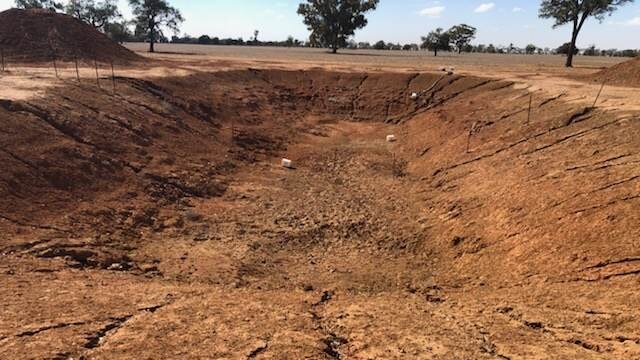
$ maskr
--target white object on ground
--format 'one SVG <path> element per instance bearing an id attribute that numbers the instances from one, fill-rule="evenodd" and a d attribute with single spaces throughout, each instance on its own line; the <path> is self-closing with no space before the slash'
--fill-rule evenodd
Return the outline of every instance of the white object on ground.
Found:
<path id="1" fill-rule="evenodd" d="M 395 135 L 388 135 L 386 139 L 388 143 L 389 142 L 393 142 L 397 141 L 397 139 Z"/>
<path id="2" fill-rule="evenodd" d="M 282 163 L 281 161 L 282 167 L 289 168 L 289 169 L 293 168 L 293 161 L 288 159 L 282 159 Z"/>
<path id="3" fill-rule="evenodd" d="M 418 98 L 418 94 L 414 92 L 414 93 L 411 94 L 411 98 L 412 100 L 416 100 Z"/>

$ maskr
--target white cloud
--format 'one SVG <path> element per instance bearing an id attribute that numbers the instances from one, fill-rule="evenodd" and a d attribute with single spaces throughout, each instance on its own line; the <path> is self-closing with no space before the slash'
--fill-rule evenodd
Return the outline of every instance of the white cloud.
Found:
<path id="1" fill-rule="evenodd" d="M 514 7 L 512 11 L 512 12 L 516 13 L 525 11 L 523 10 L 525 9 L 518 7 Z"/>
<path id="2" fill-rule="evenodd" d="M 476 13 L 483 13 L 487 12 L 491 10 L 495 7 L 495 3 L 491 2 L 492 3 L 484 3 L 478 6 L 474 11 Z"/>
<path id="3" fill-rule="evenodd" d="M 622 26 L 631 27 L 640 27 L 640 16 L 639 16 L 626 21 L 617 22 L 611 21 L 607 24 L 612 25 Z"/>
<path id="4" fill-rule="evenodd" d="M 636 17 L 634 18 L 629 20 L 623 23 L 627 26 L 640 26 L 640 17 Z"/>
<path id="5" fill-rule="evenodd" d="M 432 6 L 434 7 L 429 7 L 421 10 L 419 13 L 422 16 L 437 18 L 441 16 L 442 14 L 446 9 L 446 7 L 442 6 Z"/>

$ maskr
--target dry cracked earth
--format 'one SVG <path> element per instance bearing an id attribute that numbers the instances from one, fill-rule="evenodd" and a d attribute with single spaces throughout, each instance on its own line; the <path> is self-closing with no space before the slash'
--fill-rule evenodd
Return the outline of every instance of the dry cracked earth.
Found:
<path id="1" fill-rule="evenodd" d="M 532 92 L 511 82 L 441 73 L 346 73 L 321 70 L 295 71 L 249 69 L 150 79 L 118 78 L 118 93 L 68 81 L 36 99 L 0 100 L 0 305 L 0 359 L 640 359 L 640 113 L 595 109 L 562 93 Z M 294 160 L 294 170 L 278 166 L 283 156 Z M 399 139 L 391 144 L 384 139 L 391 133 Z"/>

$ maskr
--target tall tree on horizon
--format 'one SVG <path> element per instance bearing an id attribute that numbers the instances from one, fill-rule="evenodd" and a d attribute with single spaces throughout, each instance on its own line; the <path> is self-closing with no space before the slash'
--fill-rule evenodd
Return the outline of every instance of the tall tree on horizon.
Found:
<path id="1" fill-rule="evenodd" d="M 422 37 L 422 41 L 421 48 L 429 50 L 434 51 L 434 56 L 438 57 L 437 56 L 439 50 L 449 50 L 451 41 L 449 33 L 444 31 L 442 28 L 439 28 L 434 31 L 432 31 L 426 36 Z"/>
<path id="2" fill-rule="evenodd" d="M 566 67 L 572 67 L 577 38 L 585 22 L 589 17 L 593 17 L 601 21 L 608 15 L 610 15 L 624 4 L 633 2 L 633 0 L 543 0 L 540 6 L 539 15 L 542 18 L 553 18 L 555 21 L 553 29 L 566 24 L 572 24 L 572 35 L 566 63 Z"/>
<path id="3" fill-rule="evenodd" d="M 307 0 L 306 2 L 299 5 L 298 14 L 304 17 L 304 23 L 311 32 L 310 38 L 310 42 L 331 48 L 333 53 L 337 53 L 338 49 L 346 46 L 348 38 L 354 35 L 356 30 L 365 27 L 368 23 L 365 14 L 376 9 L 380 0 Z"/>
<path id="4" fill-rule="evenodd" d="M 143 35 L 149 42 L 149 52 L 155 52 L 155 43 L 164 36 L 161 28 L 167 28 L 177 34 L 179 31 L 179 26 L 184 20 L 179 10 L 169 5 L 166 0 L 129 0 L 129 3 L 133 10 L 134 19 L 133 19 L 136 29 L 135 31 L 136 35 Z"/>
<path id="5" fill-rule="evenodd" d="M 450 37 L 450 42 L 455 44 L 457 50 L 460 55 L 464 48 L 470 44 L 470 43 L 475 37 L 477 30 L 475 27 L 465 24 L 462 24 L 454 26 L 447 31 Z"/>

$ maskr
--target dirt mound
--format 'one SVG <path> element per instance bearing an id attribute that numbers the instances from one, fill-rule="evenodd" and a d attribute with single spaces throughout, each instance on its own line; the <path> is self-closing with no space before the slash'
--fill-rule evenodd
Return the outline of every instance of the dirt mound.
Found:
<path id="1" fill-rule="evenodd" d="M 72 60 L 76 55 L 79 59 L 105 61 L 112 61 L 119 63 L 134 61 L 140 58 L 136 54 L 113 41 L 103 34 L 92 27 L 68 15 L 42 10 L 31 10 L 11 9 L 0 13 L 0 46 L 8 60 L 20 62 L 29 62 L 50 61 L 54 56 L 58 59 Z"/>
<path id="2" fill-rule="evenodd" d="M 593 81 L 602 82 L 606 80 L 608 84 L 623 86 L 640 87 L 640 58 L 637 58 L 618 64 L 595 74 Z"/>

